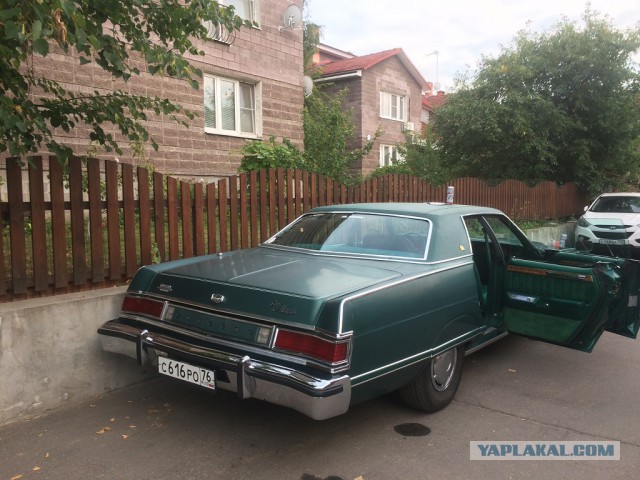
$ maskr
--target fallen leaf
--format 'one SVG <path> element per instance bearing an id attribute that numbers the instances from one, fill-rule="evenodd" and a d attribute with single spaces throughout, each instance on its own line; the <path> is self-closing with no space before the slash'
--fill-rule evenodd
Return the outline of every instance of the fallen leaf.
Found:
<path id="1" fill-rule="evenodd" d="M 129 425 L 129 428 L 131 429 L 135 429 L 138 427 L 135 425 Z"/>
<path id="2" fill-rule="evenodd" d="M 111 430 L 111 428 L 107 426 L 96 432 L 98 434 L 104 434 L 106 432 Z"/>
<path id="3" fill-rule="evenodd" d="M 124 440 L 125 440 L 130 436 L 128 435 L 123 434 L 121 435 Z"/>
<path id="4" fill-rule="evenodd" d="M 359 476 L 354 479 L 355 480 L 364 480 L 364 477 L 363 476 Z"/>
<path id="5" fill-rule="evenodd" d="M 49 452 L 47 452 L 45 456 L 45 459 L 48 459 L 50 455 L 49 456 Z"/>
<path id="6" fill-rule="evenodd" d="M 115 422 L 115 417 L 114 417 L 110 419 L 110 422 Z"/>
<path id="7" fill-rule="evenodd" d="M 516 373 L 517 371 L 518 370 L 512 369 L 508 369 L 509 372 Z"/>
<path id="8" fill-rule="evenodd" d="M 22 476 L 24 475 L 20 474 L 18 475 L 17 475 L 11 478 L 11 480 L 18 480 L 24 477 Z"/>
<path id="9" fill-rule="evenodd" d="M 42 469 L 40 468 L 42 467 L 36 466 L 31 470 L 36 471 L 38 471 Z"/>

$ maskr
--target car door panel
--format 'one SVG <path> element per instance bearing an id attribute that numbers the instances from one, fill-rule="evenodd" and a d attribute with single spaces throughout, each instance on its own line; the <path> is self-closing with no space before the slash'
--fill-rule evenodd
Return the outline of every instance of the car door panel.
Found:
<path id="1" fill-rule="evenodd" d="M 615 291 L 615 298 L 611 303 L 608 314 L 608 320 L 605 326 L 605 331 L 636 339 L 640 326 L 640 308 L 638 300 L 640 292 L 640 261 L 634 259 L 599 256 L 571 251 L 563 251 L 552 257 L 556 263 L 563 265 L 584 266 L 598 264 L 608 264 L 612 266 L 609 276 L 620 276 L 616 286 L 612 287 Z"/>
<path id="2" fill-rule="evenodd" d="M 517 259 L 510 259 L 506 268 L 504 283 L 504 320 L 506 328 L 511 332 L 573 348 L 584 350 L 592 348 L 595 339 L 600 336 L 607 318 L 606 312 L 609 302 L 609 295 L 606 284 L 597 271 L 599 267 L 588 268 L 568 267 L 541 262 Z"/>

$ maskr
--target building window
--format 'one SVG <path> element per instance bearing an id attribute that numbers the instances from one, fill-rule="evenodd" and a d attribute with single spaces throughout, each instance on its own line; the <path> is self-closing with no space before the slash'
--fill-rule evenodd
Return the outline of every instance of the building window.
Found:
<path id="1" fill-rule="evenodd" d="M 430 113 L 428 109 L 423 108 L 421 114 L 421 122 L 426 124 L 429 123 L 430 119 Z"/>
<path id="2" fill-rule="evenodd" d="M 242 19 L 252 21 L 255 27 L 259 27 L 259 0 L 218 0 L 219 6 L 233 6 L 235 15 L 239 15 Z M 234 31 L 229 31 L 226 27 L 221 24 L 216 24 L 210 21 L 206 21 L 202 23 L 208 31 L 208 38 L 215 41 L 229 45 L 233 44 L 236 36 Z"/>
<path id="3" fill-rule="evenodd" d="M 218 3 L 223 6 L 233 6 L 234 8 L 235 14 L 246 20 L 254 22 L 259 23 L 259 19 L 258 10 L 259 0 L 219 0 Z"/>
<path id="4" fill-rule="evenodd" d="M 398 150 L 398 147 L 394 145 L 386 145 L 382 144 L 380 147 L 380 165 L 381 167 L 394 165 L 399 163 L 404 160 L 402 156 Z"/>
<path id="5" fill-rule="evenodd" d="M 257 132 L 256 123 L 256 85 L 220 77 L 204 76 L 204 104 L 205 132 L 209 133 L 244 136 L 256 136 Z"/>
<path id="6" fill-rule="evenodd" d="M 380 92 L 380 117 L 385 118 L 402 121 L 406 121 L 406 97 L 404 96 L 384 92 Z"/>

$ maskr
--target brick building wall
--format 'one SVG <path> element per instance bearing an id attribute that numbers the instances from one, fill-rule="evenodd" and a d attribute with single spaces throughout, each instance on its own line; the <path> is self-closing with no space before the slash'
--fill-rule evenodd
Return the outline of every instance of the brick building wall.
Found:
<path id="1" fill-rule="evenodd" d="M 373 137 L 378 126 L 384 131 L 378 139 L 370 153 L 364 158 L 362 168 L 363 174 L 370 173 L 379 166 L 380 156 L 380 144 L 393 145 L 405 143 L 403 128 L 405 121 L 393 120 L 380 117 L 380 91 L 406 96 L 407 102 L 407 122 L 412 122 L 416 125 L 419 125 L 421 113 L 421 86 L 409 73 L 397 57 L 392 57 L 363 72 L 363 91 L 362 95 L 363 103 L 362 110 L 373 114 L 363 116 L 363 133 L 365 138 L 368 133 Z"/>
<path id="2" fill-rule="evenodd" d="M 404 121 L 386 119 L 380 116 L 380 91 L 406 96 L 407 102 L 407 122 L 412 122 L 420 128 L 422 87 L 409 72 L 398 58 L 394 56 L 362 71 L 362 76 L 355 76 L 333 81 L 333 84 L 325 87 L 328 92 L 342 90 L 346 88 L 349 92 L 344 103 L 345 109 L 351 109 L 355 128 L 356 147 L 361 147 L 365 145 L 369 138 L 373 139 L 379 127 L 383 131 L 382 135 L 376 140 L 370 153 L 365 157 L 360 165 L 354 165 L 354 171 L 367 175 L 380 166 L 380 144 L 393 145 L 405 143 L 406 139 L 403 132 Z"/>
<path id="3" fill-rule="evenodd" d="M 137 94 L 167 98 L 198 114 L 194 120 L 185 119 L 191 126 L 187 128 L 163 117 L 150 116 L 146 126 L 160 148 L 156 153 L 148 144 L 145 149 L 146 158 L 158 171 L 184 177 L 211 179 L 236 173 L 241 157 L 239 150 L 243 144 L 252 139 L 267 138 L 272 135 L 289 138 L 301 148 L 303 143 L 303 74 L 302 29 L 281 29 L 284 9 L 293 2 L 302 8 L 302 0 L 260 0 L 260 28 L 243 28 L 235 33 L 235 39 L 231 45 L 213 41 L 201 41 L 197 46 L 206 53 L 204 57 L 191 58 L 193 65 L 208 75 L 218 76 L 255 85 L 256 103 L 257 135 L 243 137 L 204 133 L 204 97 L 202 79 L 198 90 L 192 89 L 188 83 L 161 77 L 153 77 L 144 73 L 126 83 L 115 80 L 94 64 L 81 66 L 74 54 L 67 55 L 53 47 L 52 54 L 44 58 L 34 57 L 34 71 L 60 83 L 69 90 L 90 94 L 121 90 Z M 128 145 L 128 141 L 115 134 L 115 129 L 105 126 L 121 143 L 123 155 L 108 153 L 90 146 L 88 129 L 79 126 L 69 133 L 57 132 L 58 139 L 71 146 L 81 155 L 89 151 L 95 156 L 139 164 L 145 160 L 133 157 Z M 139 69 L 144 72 L 147 67 L 140 61 Z"/>

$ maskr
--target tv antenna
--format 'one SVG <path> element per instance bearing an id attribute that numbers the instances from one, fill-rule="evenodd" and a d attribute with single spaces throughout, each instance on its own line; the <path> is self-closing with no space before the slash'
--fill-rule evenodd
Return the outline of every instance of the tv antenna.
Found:
<path id="1" fill-rule="evenodd" d="M 279 31 L 299 29 L 302 28 L 302 11 L 299 5 L 291 4 L 285 8 L 283 19 L 283 26 L 279 26 Z"/>
<path id="2" fill-rule="evenodd" d="M 441 86 L 440 82 L 439 81 L 439 52 L 438 50 L 434 50 L 434 51 L 425 55 L 428 57 L 434 55 L 436 56 L 436 80 L 434 84 L 433 83 L 433 88 L 436 92 L 436 93 L 440 90 Z"/>

